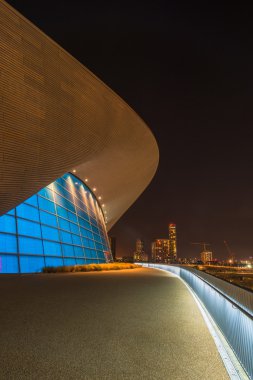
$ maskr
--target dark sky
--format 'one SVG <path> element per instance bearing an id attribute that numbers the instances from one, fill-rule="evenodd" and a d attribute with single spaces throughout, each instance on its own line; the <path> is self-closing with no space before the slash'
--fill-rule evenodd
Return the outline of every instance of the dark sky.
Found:
<path id="1" fill-rule="evenodd" d="M 186 0 L 141 2 L 74 0 L 65 2 L 53 0 L 8 0 L 11 4 L 92 71 L 124 99 L 147 123 L 156 137 L 160 152 L 160 162 L 158 171 L 153 181 L 138 200 L 112 229 L 111 234 L 117 237 L 118 255 L 132 254 L 136 237 L 144 239 L 148 252 L 152 239 L 168 237 L 167 224 L 174 221 L 177 225 L 179 257 L 194 256 L 199 252 L 199 248 L 188 243 L 196 241 L 206 241 L 211 243 L 215 256 L 221 258 L 227 255 L 223 240 L 227 240 L 237 257 L 247 257 L 253 255 L 253 109 L 252 105 L 253 91 L 253 72 L 252 13 L 242 2 L 235 5 L 203 1 L 199 4 Z"/>

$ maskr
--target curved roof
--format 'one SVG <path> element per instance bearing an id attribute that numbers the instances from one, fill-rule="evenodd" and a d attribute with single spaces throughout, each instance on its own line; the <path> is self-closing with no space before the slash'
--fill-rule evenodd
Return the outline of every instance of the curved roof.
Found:
<path id="1" fill-rule="evenodd" d="M 1 148 L 0 165 L 0 214 L 5 213 L 68 171 L 76 170 L 76 175 L 84 181 L 87 177 L 90 188 L 96 188 L 96 195 L 102 197 L 108 221 L 108 230 L 138 197 L 150 182 L 157 168 L 159 154 L 156 142 L 149 128 L 127 104 L 79 62 L 6 3 L 0 0 L 0 141 Z"/>

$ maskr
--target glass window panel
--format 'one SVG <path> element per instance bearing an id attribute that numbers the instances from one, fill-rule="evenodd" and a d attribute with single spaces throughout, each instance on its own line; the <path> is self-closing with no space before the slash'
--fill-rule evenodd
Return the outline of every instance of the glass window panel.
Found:
<path id="1" fill-rule="evenodd" d="M 76 263 L 80 265 L 82 265 L 86 264 L 86 260 L 84 259 L 76 258 Z"/>
<path id="2" fill-rule="evenodd" d="M 55 182 L 59 183 L 60 185 L 65 186 L 65 180 L 64 182 L 63 178 L 58 178 Z"/>
<path id="3" fill-rule="evenodd" d="M 21 273 L 30 273 L 41 272 L 44 266 L 45 266 L 44 262 L 44 258 L 39 256 L 38 257 L 34 256 L 22 256 L 21 254 L 20 259 L 20 265 Z"/>
<path id="4" fill-rule="evenodd" d="M 96 227 L 97 225 L 97 224 L 96 220 L 92 217 L 90 215 L 90 219 L 91 223 L 93 223 Z"/>
<path id="5" fill-rule="evenodd" d="M 52 242 L 45 240 L 43 241 L 44 249 L 44 254 L 48 256 L 60 256 L 62 255 L 61 248 L 61 244 L 56 242 Z"/>
<path id="6" fill-rule="evenodd" d="M 88 237 L 87 234 L 87 230 L 81 227 L 80 228 L 80 232 L 83 237 Z"/>
<path id="7" fill-rule="evenodd" d="M 103 251 L 109 251 L 110 250 L 108 246 L 109 245 L 104 244 L 106 245 L 103 245 Z"/>
<path id="8" fill-rule="evenodd" d="M 87 231 L 87 236 L 91 239 L 93 239 L 93 235 L 91 231 Z"/>
<path id="9" fill-rule="evenodd" d="M 73 212 L 68 211 L 68 219 L 72 221 L 73 222 L 78 223 L 78 220 L 76 214 L 72 213 Z"/>
<path id="10" fill-rule="evenodd" d="M 76 257 L 83 257 L 84 255 L 84 249 L 81 247 L 74 246 L 74 253 Z"/>
<path id="11" fill-rule="evenodd" d="M 18 261 L 18 256 L 14 255 L 0 255 L 0 273 L 17 273 L 19 272 Z"/>
<path id="12" fill-rule="evenodd" d="M 54 257 L 45 256 L 45 260 L 46 266 L 63 266 L 63 260 L 62 258 Z"/>
<path id="13" fill-rule="evenodd" d="M 38 204 L 37 195 L 33 195 L 33 196 L 29 198 L 24 202 L 26 203 L 33 206 L 38 207 Z"/>
<path id="14" fill-rule="evenodd" d="M 68 211 L 64 208 L 58 205 L 54 205 L 56 206 L 57 213 L 58 215 L 63 217 L 67 219 L 68 219 Z"/>
<path id="15" fill-rule="evenodd" d="M 101 242 L 101 240 L 100 236 L 94 233 L 93 236 L 94 236 L 94 240 L 99 241 L 97 242 Z"/>
<path id="16" fill-rule="evenodd" d="M 54 227 L 57 227 L 57 219 L 55 215 L 48 213 L 44 211 L 40 210 L 40 219 L 42 224 L 46 224 Z"/>
<path id="17" fill-rule="evenodd" d="M 63 259 L 64 265 L 68 266 L 71 265 L 76 265 L 76 261 L 75 258 L 65 258 Z"/>
<path id="18" fill-rule="evenodd" d="M 101 250 L 103 250 L 103 248 L 102 244 L 95 242 L 96 249 Z"/>
<path id="19" fill-rule="evenodd" d="M 72 245 L 62 244 L 63 256 L 74 256 L 74 250 Z"/>
<path id="20" fill-rule="evenodd" d="M 24 237 L 19 237 L 19 252 L 23 254 L 30 254 L 39 255 L 43 255 L 43 249 L 42 240 Z"/>
<path id="21" fill-rule="evenodd" d="M 60 216 L 64 217 L 64 218 L 68 219 L 68 211 L 64 208 L 58 205 L 56 205 L 57 214 Z"/>
<path id="22" fill-rule="evenodd" d="M 70 225 L 68 221 L 59 217 L 58 216 L 59 228 L 69 231 L 70 231 Z"/>
<path id="23" fill-rule="evenodd" d="M 79 217 L 78 218 L 79 224 L 83 227 L 88 228 L 86 229 L 91 229 L 91 227 L 90 223 L 83 219 Z"/>
<path id="24" fill-rule="evenodd" d="M 54 182 L 50 183 L 52 184 L 47 185 L 47 188 L 53 191 L 54 189 Z"/>
<path id="25" fill-rule="evenodd" d="M 72 193 L 65 189 L 63 189 L 63 196 L 68 199 L 71 203 L 74 203 L 74 199 Z"/>
<path id="26" fill-rule="evenodd" d="M 74 175 L 73 175 L 69 173 L 65 173 L 61 178 L 62 178 L 66 181 L 70 181 L 72 184 L 73 178 L 75 178 Z"/>
<path id="27" fill-rule="evenodd" d="M 64 194 L 64 191 L 66 191 L 58 181 L 57 181 L 55 182 L 54 183 L 54 189 L 57 193 L 62 194 Z"/>
<path id="28" fill-rule="evenodd" d="M 94 220 L 95 216 L 95 215 L 92 208 L 90 210 L 90 218 L 93 218 Z"/>
<path id="29" fill-rule="evenodd" d="M 89 222 L 85 221 L 85 228 L 89 229 L 90 230 L 91 230 L 91 226 Z"/>
<path id="30" fill-rule="evenodd" d="M 87 264 L 98 263 L 98 260 L 93 258 L 91 259 L 87 259 L 86 262 L 87 260 Z"/>
<path id="31" fill-rule="evenodd" d="M 82 242 L 83 244 L 82 245 L 86 247 L 89 247 L 89 239 L 85 238 L 82 238 Z"/>
<path id="32" fill-rule="evenodd" d="M 77 206 L 78 204 L 78 206 L 81 210 L 80 209 L 80 213 L 86 211 L 87 213 L 87 210 L 85 206 L 82 201 L 78 198 L 75 198 L 75 202 Z"/>
<path id="33" fill-rule="evenodd" d="M 20 235 L 24 235 L 34 237 L 41 237 L 41 233 L 40 224 L 18 218 L 17 220 L 18 226 L 18 232 Z"/>
<path id="34" fill-rule="evenodd" d="M 68 189 L 68 190 L 65 188 L 61 187 L 61 192 L 60 194 L 66 198 L 71 202 L 73 203 L 74 201 L 73 195 L 73 191 L 72 189 Z"/>
<path id="35" fill-rule="evenodd" d="M 97 234 L 99 234 L 99 232 L 98 228 L 92 225 L 92 231 Z"/>
<path id="36" fill-rule="evenodd" d="M 61 206 L 71 211 L 75 212 L 75 209 L 73 204 L 68 200 L 64 198 L 58 194 L 55 194 L 55 199 L 56 203 L 57 203 Z"/>
<path id="37" fill-rule="evenodd" d="M 101 250 L 97 251 L 97 254 L 98 258 L 102 259 L 106 259 L 104 257 L 104 255 L 103 251 L 99 251 Z"/>
<path id="38" fill-rule="evenodd" d="M 83 245 L 82 244 L 80 236 L 74 235 L 72 233 L 72 238 L 73 244 L 79 245 Z"/>
<path id="39" fill-rule="evenodd" d="M 28 219 L 34 221 L 39 221 L 39 216 L 38 209 L 29 205 L 27 205 L 23 203 L 17 207 L 16 208 L 17 216 L 20 217 Z"/>
<path id="40" fill-rule="evenodd" d="M 15 233 L 16 233 L 16 222 L 14 217 L 6 214 L 0 217 L 0 232 Z"/>
<path id="41" fill-rule="evenodd" d="M 46 187 L 42 189 L 37 193 L 44 197 L 52 201 L 54 201 L 53 191 L 51 190 L 47 187 Z"/>
<path id="42" fill-rule="evenodd" d="M 85 220 L 79 217 L 78 216 L 78 221 L 80 226 L 85 227 Z"/>
<path id="43" fill-rule="evenodd" d="M 45 239 L 59 241 L 59 237 L 58 230 L 54 228 L 42 225 L 41 227 L 42 229 L 42 235 L 43 239 Z"/>
<path id="44" fill-rule="evenodd" d="M 66 177 L 64 182 L 64 186 L 63 184 L 64 188 L 65 188 L 71 191 L 73 191 L 73 180 L 69 175 L 69 178 Z"/>
<path id="45" fill-rule="evenodd" d="M 82 208 L 87 216 L 87 220 L 88 218 L 88 209 L 86 205 L 86 204 L 83 203 L 82 206 Z"/>
<path id="46" fill-rule="evenodd" d="M 72 241 L 71 234 L 67 232 L 61 231 L 60 230 L 61 241 L 65 243 L 71 243 L 72 245 Z"/>
<path id="47" fill-rule="evenodd" d="M 97 258 L 97 252 L 95 250 L 91 250 L 91 254 L 93 258 Z"/>
<path id="48" fill-rule="evenodd" d="M 79 208 L 77 206 L 77 214 L 84 219 L 88 221 L 89 221 L 89 218 L 86 212 L 85 212 Z"/>
<path id="49" fill-rule="evenodd" d="M 104 262 L 104 256 L 103 249 L 108 250 L 107 238 L 105 239 L 105 231 L 102 213 L 94 197 L 90 193 L 87 187 L 70 174 L 66 175 L 39 192 L 40 195 L 35 195 L 26 200 L 23 204 L 17 207 L 18 219 L 18 234 L 27 236 L 19 236 L 20 253 L 34 258 L 32 255 L 42 255 L 44 251 L 53 261 L 54 265 L 62 265 L 62 261 L 60 262 L 54 260 L 53 256 L 57 256 L 61 260 L 61 255 L 80 258 L 84 263 L 84 249 L 81 244 L 85 245 L 86 254 L 91 262 L 97 261 L 98 258 Z M 15 253 L 17 249 L 16 235 L 12 241 L 10 232 L 15 233 L 15 220 L 10 215 L 16 216 L 13 208 L 7 215 L 0 219 L 0 230 L 7 232 L 4 236 L 0 234 L 0 246 L 8 253 Z M 66 230 L 60 232 L 57 230 L 58 222 L 61 229 Z M 42 210 L 38 211 L 35 207 L 38 203 Z M 33 237 L 41 238 L 41 229 L 44 242 Z M 73 198 L 79 207 L 72 204 Z M 86 207 L 89 203 L 89 208 L 90 218 Z M 59 216 L 58 221 L 55 213 L 56 209 Z M 58 203 L 56 206 L 53 202 L 55 198 Z M 20 219 L 22 218 L 31 219 L 32 221 Z M 59 245 L 59 239 L 64 243 Z M 41 220 L 42 226 L 38 225 Z M 58 192 L 54 196 L 54 191 Z M 38 224 L 33 222 L 38 220 Z M 31 267 L 28 271 L 33 271 Z M 78 185 L 74 184 L 78 181 Z M 84 194 L 86 190 L 88 194 Z M 83 237 L 80 237 L 80 232 Z"/>
<path id="50" fill-rule="evenodd" d="M 10 210 L 7 214 L 12 215 L 14 216 L 15 214 L 15 209 Z"/>
<path id="51" fill-rule="evenodd" d="M 92 257 L 92 251 L 89 249 L 85 248 L 85 257 L 90 258 Z"/>
<path id="52" fill-rule="evenodd" d="M 80 234 L 78 225 L 74 224 L 75 223 L 70 223 L 70 226 L 71 232 L 79 235 Z"/>
<path id="53" fill-rule="evenodd" d="M 39 197 L 38 196 L 39 207 L 40 209 L 48 211 L 52 213 L 55 213 L 55 208 L 54 203 L 46 199 Z"/>
<path id="54" fill-rule="evenodd" d="M 99 258 L 98 263 L 105 263 L 107 261 L 104 259 L 100 259 Z"/>

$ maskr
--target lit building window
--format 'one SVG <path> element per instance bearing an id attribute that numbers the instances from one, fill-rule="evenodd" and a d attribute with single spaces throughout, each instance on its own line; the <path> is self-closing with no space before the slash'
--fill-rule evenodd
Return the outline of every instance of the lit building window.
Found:
<path id="1" fill-rule="evenodd" d="M 72 174 L 68 173 L 40 191 L 36 194 L 0 218 L 0 273 L 19 273 L 40 272 L 44 266 L 54 266 L 97 263 L 103 263 L 111 259 L 109 243 L 105 225 L 105 221 L 98 202 L 89 188 L 80 180 Z M 90 194 L 88 198 L 86 193 Z"/>

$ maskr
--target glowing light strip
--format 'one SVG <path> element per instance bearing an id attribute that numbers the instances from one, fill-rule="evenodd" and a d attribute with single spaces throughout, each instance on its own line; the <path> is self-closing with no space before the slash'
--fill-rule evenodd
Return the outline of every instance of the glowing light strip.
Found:
<path id="1" fill-rule="evenodd" d="M 220 330 L 207 310 L 202 302 L 189 286 L 183 279 L 176 275 L 174 275 L 178 278 L 183 282 L 190 292 L 195 300 L 198 307 L 209 330 L 209 331 L 213 338 L 216 346 L 221 357 L 225 367 L 231 380 L 244 380 L 249 379 L 245 373 L 236 357 L 231 349 L 227 343 L 226 345 L 225 339 L 222 334 Z M 238 369 L 235 368 L 238 367 Z"/>
<path id="2" fill-rule="evenodd" d="M 202 302 L 186 282 L 179 276 L 173 272 L 164 269 L 158 268 L 151 264 L 141 264 L 142 266 L 147 267 L 151 267 L 155 269 L 160 270 L 164 272 L 177 278 L 181 280 L 188 289 L 195 301 L 201 313 L 211 335 L 214 341 L 228 374 L 231 380 L 249 380 L 249 378 L 242 367 L 232 350 L 227 343 L 222 333 Z"/>

